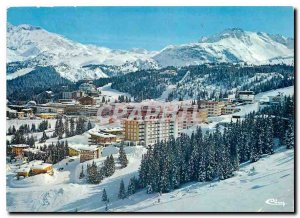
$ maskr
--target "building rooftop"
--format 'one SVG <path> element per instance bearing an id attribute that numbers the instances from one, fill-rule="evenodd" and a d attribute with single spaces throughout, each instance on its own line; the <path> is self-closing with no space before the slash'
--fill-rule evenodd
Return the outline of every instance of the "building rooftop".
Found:
<path id="1" fill-rule="evenodd" d="M 33 169 L 44 169 L 48 167 L 52 166 L 52 164 L 44 163 L 42 163 L 38 165 L 34 165 L 30 168 Z"/>
<path id="2" fill-rule="evenodd" d="M 11 145 L 11 147 L 20 148 L 29 148 L 29 145 L 23 144 L 13 144 L 15 145 Z"/>
<path id="3" fill-rule="evenodd" d="M 75 150 L 80 151 L 84 150 L 87 151 L 94 151 L 98 149 L 98 146 L 96 145 L 88 145 L 79 144 L 75 145 L 69 145 L 69 147 Z"/>
<path id="4" fill-rule="evenodd" d="M 107 132 L 119 131 L 123 131 L 123 128 L 121 127 L 108 127 L 104 128 L 100 128 L 100 131 Z"/>
<path id="5" fill-rule="evenodd" d="M 28 167 L 24 167 L 19 169 L 18 169 L 14 172 L 19 173 L 26 173 L 30 172 L 30 169 L 32 168 Z"/>
<path id="6" fill-rule="evenodd" d="M 109 138 L 113 138 L 117 136 L 109 133 L 99 131 L 95 129 L 91 129 L 90 131 L 89 129 L 89 134 L 92 135 L 99 136 L 97 137 Z"/>
<path id="7" fill-rule="evenodd" d="M 30 152 L 35 154 L 38 153 L 44 153 L 46 152 L 39 150 L 41 149 L 33 148 L 27 148 L 22 151 L 26 152 Z"/>

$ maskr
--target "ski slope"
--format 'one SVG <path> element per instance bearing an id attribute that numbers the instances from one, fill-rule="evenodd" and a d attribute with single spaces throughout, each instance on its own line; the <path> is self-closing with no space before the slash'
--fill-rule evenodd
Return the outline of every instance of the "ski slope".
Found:
<path id="1" fill-rule="evenodd" d="M 266 156 L 257 162 L 252 164 L 247 163 L 241 166 L 240 170 L 236 172 L 234 177 L 226 180 L 207 183 L 191 183 L 179 189 L 161 196 L 154 194 L 150 197 L 134 205 L 129 205 L 133 200 L 124 200 L 125 206 L 121 206 L 111 210 L 116 211 L 154 212 L 292 212 L 294 208 L 294 154 L 293 150 L 282 150 L 271 156 Z M 275 199 L 285 205 L 269 205 L 270 199 Z M 138 198 L 144 194 L 139 192 Z M 157 202 L 160 197 L 160 203 Z"/>
<path id="2" fill-rule="evenodd" d="M 265 156 L 257 162 L 252 164 L 246 163 L 241 166 L 239 171 L 235 172 L 235 176 L 226 180 L 207 183 L 199 183 L 195 182 L 187 184 L 178 189 L 160 196 L 156 193 L 148 194 L 143 190 L 121 201 L 117 198 L 120 182 L 122 178 L 127 186 L 130 178 L 137 174 L 142 154 L 146 151 L 143 147 L 129 147 L 125 150 L 128 156 L 129 162 L 128 167 L 121 169 L 117 169 L 113 176 L 105 179 L 98 185 L 91 185 L 86 183 L 78 178 L 81 168 L 78 157 L 75 157 L 73 163 L 66 159 L 55 165 L 55 172 L 53 177 L 46 175 L 40 175 L 17 181 L 13 176 L 14 167 L 7 168 L 7 210 L 11 212 L 49 212 L 53 211 L 70 212 L 94 212 L 105 211 L 105 204 L 101 201 L 102 191 L 105 187 L 110 200 L 109 207 L 109 211 L 114 212 L 214 212 L 270 212 L 294 211 L 294 203 L 293 199 L 294 191 L 294 150 L 279 149 L 274 155 L 269 156 Z M 271 205 L 267 203 L 269 199 L 276 199 L 280 202 L 284 202 L 284 206 L 280 205 Z M 96 164 L 101 164 L 105 157 L 96 160 Z M 57 171 L 59 167 L 64 167 L 64 171 Z M 64 165 L 68 161 L 68 166 Z"/>

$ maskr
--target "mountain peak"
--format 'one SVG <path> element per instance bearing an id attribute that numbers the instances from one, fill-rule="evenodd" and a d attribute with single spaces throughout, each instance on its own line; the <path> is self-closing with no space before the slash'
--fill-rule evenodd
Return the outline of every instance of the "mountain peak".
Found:
<path id="1" fill-rule="evenodd" d="M 42 28 L 37 26 L 33 26 L 28 24 L 23 24 L 16 26 L 12 24 L 7 22 L 7 31 L 10 31 L 15 29 L 18 30 L 30 30 L 28 31 L 37 30 L 41 30 Z"/>
<path id="2" fill-rule="evenodd" d="M 225 29 L 219 33 L 213 35 L 209 37 L 203 37 L 198 41 L 201 43 L 210 43 L 217 42 L 223 39 L 230 38 L 237 38 L 241 39 L 241 38 L 245 37 L 246 33 L 243 29 L 239 28 L 227 28 Z"/>

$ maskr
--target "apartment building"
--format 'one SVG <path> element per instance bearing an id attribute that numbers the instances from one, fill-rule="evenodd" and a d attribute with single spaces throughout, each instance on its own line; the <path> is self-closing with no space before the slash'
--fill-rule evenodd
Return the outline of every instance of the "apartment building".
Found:
<path id="1" fill-rule="evenodd" d="M 198 108 L 198 106 L 196 105 L 194 106 L 184 107 L 180 107 L 177 112 L 177 117 L 176 117 L 178 124 L 178 132 L 179 132 L 184 129 L 187 129 L 197 124 L 204 123 L 208 122 L 208 110 L 205 108 Z"/>
<path id="2" fill-rule="evenodd" d="M 204 101 L 206 102 L 201 102 L 200 104 L 207 109 L 208 117 L 212 117 L 219 116 L 222 114 L 222 108 L 225 107 L 225 103 L 220 101 Z"/>
<path id="3" fill-rule="evenodd" d="M 240 108 L 235 107 L 237 106 L 231 105 L 225 105 L 227 106 L 223 107 L 221 111 L 222 111 L 222 115 L 226 115 L 235 113 L 236 112 L 240 111 Z"/>
<path id="4" fill-rule="evenodd" d="M 125 136 L 124 141 L 131 141 L 137 144 L 147 146 L 156 143 L 160 141 L 167 140 L 171 137 L 177 137 L 178 134 L 177 129 L 178 129 L 176 121 L 169 118 L 147 118 L 143 119 L 125 119 L 123 123 L 124 127 Z"/>

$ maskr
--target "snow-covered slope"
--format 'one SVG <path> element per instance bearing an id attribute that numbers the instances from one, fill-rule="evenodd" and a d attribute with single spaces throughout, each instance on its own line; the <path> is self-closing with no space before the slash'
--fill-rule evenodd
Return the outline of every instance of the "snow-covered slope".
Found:
<path id="1" fill-rule="evenodd" d="M 134 71 L 140 66 L 147 67 L 151 67 L 153 61 L 149 59 L 155 53 L 140 49 L 135 49 L 130 51 L 116 50 L 90 45 L 85 45 L 71 41 L 57 34 L 51 33 L 41 28 L 28 25 L 24 25 L 14 26 L 8 23 L 7 28 L 7 63 L 20 61 L 24 61 L 33 66 L 40 65 L 44 66 L 53 65 L 58 72 L 65 78 L 72 80 L 77 80 L 87 78 L 93 78 L 108 77 L 101 69 L 97 68 L 92 71 L 87 68 L 82 68 L 82 66 L 93 64 L 98 64 L 118 66 L 124 65 L 123 71 Z"/>
<path id="2" fill-rule="evenodd" d="M 264 156 L 258 162 L 251 164 L 247 163 L 240 165 L 240 170 L 236 172 L 234 177 L 221 181 L 203 183 L 197 182 L 189 183 L 169 193 L 162 194 L 160 197 L 158 193 L 147 194 L 145 189 L 123 200 L 117 199 L 120 182 L 123 179 L 127 187 L 130 178 L 137 174 L 142 154 L 146 151 L 144 147 L 127 147 L 125 151 L 129 159 L 129 166 L 123 169 L 117 169 L 113 176 L 105 179 L 98 185 L 94 185 L 86 184 L 78 179 L 81 167 L 87 163 L 79 164 L 79 157 L 71 158 L 76 161 L 71 162 L 66 166 L 67 159 L 62 161 L 54 166 L 55 170 L 54 176 L 44 175 L 35 176 L 19 180 L 15 180 L 13 171 L 18 168 L 12 164 L 7 166 L 7 210 L 10 212 L 51 212 L 55 211 L 68 212 L 105 212 L 105 203 L 101 201 L 102 191 L 105 187 L 110 201 L 108 208 L 112 212 L 208 212 L 290 212 L 294 211 L 294 150 L 288 150 L 282 149 L 270 156 Z M 280 203 L 285 203 L 277 205 L 270 200 L 275 199 Z M 99 164 L 106 158 L 104 157 L 95 161 Z M 62 171 L 57 171 L 61 167 L 65 169 Z M 115 154 L 116 159 L 119 154 Z M 117 153 L 117 151 L 108 153 Z"/>
<path id="3" fill-rule="evenodd" d="M 251 164 L 246 163 L 241 166 L 240 170 L 236 172 L 234 177 L 221 181 L 209 183 L 192 183 L 170 193 L 161 195 L 155 194 L 150 197 L 135 203 L 134 199 L 141 199 L 141 192 L 125 202 L 120 206 L 113 209 L 113 211 L 158 212 L 294 212 L 294 150 L 282 150 L 273 155 L 261 158 L 258 162 Z M 158 203 L 158 198 L 161 201 Z"/>
<path id="4" fill-rule="evenodd" d="M 224 62 L 234 63 L 239 62 L 246 62 L 249 64 L 261 64 L 272 63 L 272 60 L 277 60 L 277 63 L 293 63 L 293 55 L 294 51 L 293 47 L 294 43 L 293 39 L 284 37 L 279 35 L 271 35 L 266 33 L 242 31 L 242 29 L 234 28 L 232 29 L 227 29 L 220 33 L 207 38 L 207 37 L 202 38 L 199 43 L 194 43 L 176 46 L 169 46 L 153 57 L 161 66 L 178 66 L 193 65 L 205 63 Z"/>
<path id="5" fill-rule="evenodd" d="M 281 63 L 294 64 L 294 40 L 280 35 L 271 35 L 266 33 L 256 32 L 250 32 L 235 28 L 226 30 L 220 33 L 207 38 L 203 38 L 199 41 L 201 42 L 175 46 L 171 45 L 158 52 L 150 51 L 143 49 L 117 50 L 91 45 L 85 45 L 71 41 L 58 34 L 51 33 L 39 27 L 34 27 L 27 24 L 16 26 L 7 23 L 7 63 L 15 66 L 16 69 L 7 73 L 15 73 L 7 79 L 13 79 L 19 76 L 25 75 L 28 70 L 37 66 L 53 66 L 58 73 L 63 77 L 70 80 L 75 81 L 82 79 L 91 79 L 114 76 L 121 73 L 133 72 L 142 69 L 156 69 L 160 67 L 171 66 L 179 66 L 194 65 L 206 63 L 214 63 L 227 62 L 231 63 L 246 62 L 249 64 L 274 64 Z M 18 73 L 17 70 L 23 70 Z"/>

